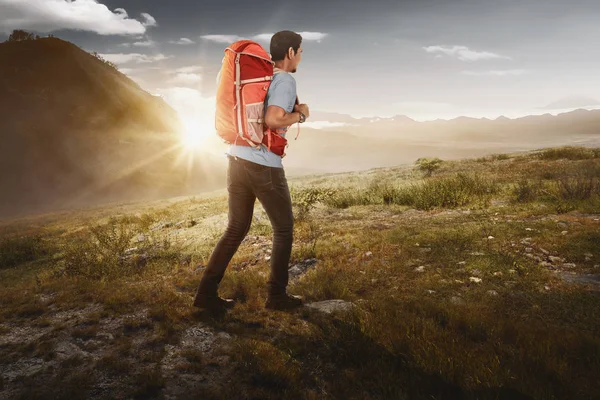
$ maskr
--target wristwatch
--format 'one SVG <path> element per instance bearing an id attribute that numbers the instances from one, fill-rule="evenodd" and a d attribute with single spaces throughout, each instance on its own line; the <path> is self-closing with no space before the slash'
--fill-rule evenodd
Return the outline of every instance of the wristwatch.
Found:
<path id="1" fill-rule="evenodd" d="M 298 112 L 300 115 L 299 123 L 304 123 L 306 120 L 306 114 L 305 116 L 302 112 Z"/>

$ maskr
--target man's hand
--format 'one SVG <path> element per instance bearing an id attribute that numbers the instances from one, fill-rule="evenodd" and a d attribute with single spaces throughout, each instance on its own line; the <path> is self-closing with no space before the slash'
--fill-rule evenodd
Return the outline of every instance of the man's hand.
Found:
<path id="1" fill-rule="evenodd" d="M 296 112 L 300 112 L 306 116 L 308 118 L 310 114 L 308 105 L 306 104 L 297 104 L 296 106 L 295 104 L 294 111 Z"/>

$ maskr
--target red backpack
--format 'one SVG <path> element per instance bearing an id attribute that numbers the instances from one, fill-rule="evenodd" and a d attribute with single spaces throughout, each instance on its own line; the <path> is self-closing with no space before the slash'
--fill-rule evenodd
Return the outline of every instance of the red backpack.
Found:
<path id="1" fill-rule="evenodd" d="M 265 111 L 265 101 L 274 73 L 274 63 L 269 55 L 260 44 L 250 40 L 240 40 L 226 48 L 222 64 L 216 98 L 215 126 L 217 134 L 227 143 L 258 148 L 261 144 L 265 144 L 270 151 L 283 157 L 287 141 L 281 134 L 279 130 L 273 131 L 264 123 Z"/>

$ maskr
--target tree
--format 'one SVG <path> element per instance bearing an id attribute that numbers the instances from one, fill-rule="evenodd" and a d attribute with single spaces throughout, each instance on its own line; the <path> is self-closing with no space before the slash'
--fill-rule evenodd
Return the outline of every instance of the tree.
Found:
<path id="1" fill-rule="evenodd" d="M 35 40 L 35 38 L 34 34 L 28 32 L 23 30 L 13 30 L 13 31 L 10 36 L 9 35 L 8 41 L 18 41 Z"/>
<path id="2" fill-rule="evenodd" d="M 118 68 L 116 64 L 109 61 L 105 59 L 99 54 L 96 52 L 92 52 L 91 54 L 97 59 L 101 61 L 105 64 L 114 69 L 118 71 Z"/>

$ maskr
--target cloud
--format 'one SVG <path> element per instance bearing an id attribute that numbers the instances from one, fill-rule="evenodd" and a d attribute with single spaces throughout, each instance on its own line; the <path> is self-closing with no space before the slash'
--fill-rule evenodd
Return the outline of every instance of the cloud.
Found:
<path id="1" fill-rule="evenodd" d="M 202 67 L 200 66 L 185 66 L 187 67 L 183 67 L 177 68 L 178 69 L 171 71 L 174 73 L 193 73 L 198 72 L 202 70 Z"/>
<path id="2" fill-rule="evenodd" d="M 462 61 L 470 62 L 483 60 L 496 59 L 512 59 L 509 57 L 503 56 L 495 53 L 484 51 L 477 51 L 471 50 L 465 46 L 454 46 L 450 47 L 442 46 L 431 46 L 422 48 L 427 52 L 430 53 L 444 54 L 448 56 L 455 57 Z"/>
<path id="3" fill-rule="evenodd" d="M 125 47 L 132 47 L 130 46 L 139 47 L 151 47 L 156 45 L 156 42 L 153 41 L 148 39 L 149 40 L 143 41 L 139 41 L 132 43 L 126 43 L 120 44 L 120 46 Z"/>
<path id="4" fill-rule="evenodd" d="M 206 35 L 200 36 L 200 38 L 211 41 L 219 43 L 230 44 L 237 41 L 246 39 L 253 40 L 259 42 L 270 42 L 271 38 L 274 33 L 263 33 L 251 36 L 225 35 Z M 321 42 L 329 34 L 320 32 L 298 32 L 302 37 L 304 41 L 312 41 Z"/>
<path id="5" fill-rule="evenodd" d="M 239 40 L 243 40 L 241 39 L 243 38 L 235 35 L 204 35 L 199 37 L 206 40 L 215 42 L 217 43 L 230 44 Z"/>
<path id="6" fill-rule="evenodd" d="M 180 38 L 179 40 L 175 41 L 169 41 L 170 44 L 185 45 L 191 45 L 196 43 L 192 40 L 188 38 Z"/>
<path id="7" fill-rule="evenodd" d="M 137 53 L 111 53 L 109 54 L 100 54 L 101 57 L 107 60 L 116 64 L 139 63 L 149 63 L 161 61 L 171 58 L 173 56 L 166 56 L 161 53 L 153 55 L 149 55 Z"/>
<path id="8" fill-rule="evenodd" d="M 50 32 L 62 29 L 88 31 L 103 35 L 137 35 L 146 33 L 147 27 L 156 25 L 156 21 L 150 14 L 142 13 L 142 21 L 130 18 L 124 8 L 117 8 L 113 11 L 96 0 L 78 0 L 74 1 L 60 0 L 0 0 L 0 27 L 6 34 L 15 29 L 23 29 L 38 32 Z"/>
<path id="9" fill-rule="evenodd" d="M 186 86 L 187 85 L 199 84 L 202 80 L 202 75 L 193 73 L 177 73 L 173 78 L 169 79 L 169 83 Z"/>
<path id="10" fill-rule="evenodd" d="M 152 27 L 157 26 L 157 22 L 155 18 L 149 14 L 147 13 L 141 13 L 142 18 L 144 19 L 143 24 L 146 27 Z"/>
<path id="11" fill-rule="evenodd" d="M 522 69 L 511 69 L 509 70 L 499 70 L 477 71 L 469 71 L 471 70 L 462 71 L 462 73 L 466 75 L 477 76 L 514 76 L 523 75 L 529 72 Z"/>

